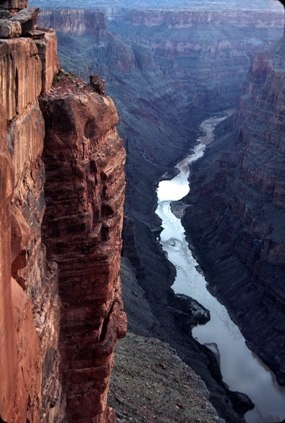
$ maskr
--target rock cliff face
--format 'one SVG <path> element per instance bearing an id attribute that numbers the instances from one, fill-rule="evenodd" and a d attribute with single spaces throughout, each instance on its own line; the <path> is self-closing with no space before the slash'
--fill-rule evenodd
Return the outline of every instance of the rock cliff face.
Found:
<path id="1" fill-rule="evenodd" d="M 54 11 L 47 10 L 43 10 L 40 17 L 39 24 L 43 23 L 44 26 L 53 28 L 57 31 L 65 33 L 73 33 L 78 35 L 82 35 L 87 34 L 95 36 L 97 39 L 105 34 L 106 31 L 104 14 L 97 11 L 89 10 L 74 10 L 59 10 L 55 13 Z"/>
<path id="2" fill-rule="evenodd" d="M 48 421 L 54 414 L 61 415 L 59 402 L 60 388 L 58 369 L 59 364 L 58 345 L 58 320 L 59 308 L 57 288 L 57 264 L 45 260 L 45 248 L 41 241 L 41 224 L 44 212 L 43 186 L 44 182 L 44 167 L 41 159 L 44 135 L 44 120 L 39 107 L 38 98 L 41 92 L 50 88 L 53 76 L 57 71 L 56 40 L 54 31 L 42 31 L 38 38 L 1 39 L 0 48 L 1 88 L 0 92 L 1 100 L 1 201 L 1 243 L 0 264 L 1 308 L 0 331 L 1 353 L 0 363 L 2 379 L 0 401 L 0 415 L 2 420 L 6 422 L 35 421 Z M 21 2 L 8 2 L 7 8 L 19 9 L 27 3 Z M 40 57 L 37 43 L 41 43 L 42 61 Z M 48 362 L 51 354 L 54 360 Z M 16 14 L 13 21 L 18 23 Z M 49 61 L 52 54 L 53 62 Z"/>
<path id="3" fill-rule="evenodd" d="M 115 128 L 119 118 L 111 98 L 101 96 L 75 78 L 59 76 L 57 82 L 51 91 L 41 99 L 41 106 L 46 122 L 45 148 L 43 157 L 46 168 L 45 194 L 47 205 L 43 229 L 49 258 L 57 262 L 59 267 L 59 292 L 62 305 L 61 309 L 60 334 L 61 370 L 66 397 L 68 422 L 115 421 L 111 412 L 106 406 L 109 378 L 113 363 L 113 352 L 116 341 L 126 333 L 126 319 L 123 311 L 119 276 L 124 194 L 125 183 L 124 176 L 125 152 L 122 141 Z"/>
<path id="4" fill-rule="evenodd" d="M 58 71 L 56 39 L 54 30 L 34 29 L 36 11 L 27 9 L 27 1 L 1 2 L 5 19 L 0 20 L 1 35 L 0 52 L 1 85 L 0 92 L 1 115 L 0 134 L 0 333 L 0 367 L 1 379 L 0 402 L 0 420 L 8 423 L 43 422 L 70 421 L 98 422 L 115 419 L 107 404 L 108 383 L 113 361 L 113 351 L 117 338 L 125 333 L 126 321 L 121 302 L 119 268 L 124 191 L 124 149 L 115 129 L 117 114 L 112 101 L 96 93 L 78 80 L 72 81 L 59 75 L 57 85 L 52 89 L 53 80 Z M 10 31 L 11 25 L 17 28 L 17 35 Z"/>
<path id="5" fill-rule="evenodd" d="M 285 163 L 284 114 L 284 38 L 277 46 L 272 55 L 260 54 L 254 58 L 247 79 L 246 88 L 233 124 L 232 133 L 224 127 L 220 131 L 228 134 L 218 139 L 209 149 L 204 159 L 195 166 L 191 183 L 191 193 L 186 200 L 192 205 L 187 211 L 183 221 L 211 284 L 233 313 L 233 317 L 239 322 L 252 349 L 257 352 L 276 373 L 280 383 L 285 384 L 284 348 L 280 347 L 284 342 L 284 320 L 285 232 L 284 167 Z"/>
<path id="6" fill-rule="evenodd" d="M 259 28 L 276 28 L 283 24 L 282 14 L 277 10 L 238 10 L 238 8 L 221 10 L 209 10 L 211 11 L 201 9 L 181 10 L 142 10 L 138 12 L 137 10 L 132 10 L 127 14 L 126 21 L 132 25 L 156 27 L 155 26 L 165 25 L 169 28 L 178 29 L 187 28 L 191 28 L 194 26 L 202 27 L 209 24 L 218 27 L 224 26 L 226 22 L 227 24 L 245 28 L 252 26 Z"/>
<path id="7" fill-rule="evenodd" d="M 1 74 L 1 204 L 1 320 L 1 356 L 0 363 L 2 379 L 0 402 L 0 415 L 2 420 L 7 422 L 34 421 L 52 418 L 54 414 L 61 415 L 58 399 L 60 392 L 60 386 L 58 374 L 59 356 L 56 352 L 58 347 L 58 318 L 59 308 L 57 288 L 57 266 L 45 259 L 45 248 L 41 241 L 41 224 L 44 212 L 43 186 L 44 180 L 44 170 L 41 158 L 43 148 L 44 122 L 37 98 L 41 92 L 50 88 L 53 76 L 57 71 L 56 40 L 54 31 L 42 31 L 39 38 L 28 38 L 2 39 L 0 44 L 1 56 L 0 60 Z M 26 2 L 6 2 L 5 7 L 16 9 L 26 6 Z M 21 19 L 17 21 L 19 14 L 15 14 L 12 22 L 17 23 L 21 32 Z M 53 361 L 48 364 L 48 357 L 53 353 Z M 37 45 L 41 44 L 41 58 Z M 5 25 L 1 20 L 1 28 Z M 53 63 L 49 60 L 53 55 Z"/>

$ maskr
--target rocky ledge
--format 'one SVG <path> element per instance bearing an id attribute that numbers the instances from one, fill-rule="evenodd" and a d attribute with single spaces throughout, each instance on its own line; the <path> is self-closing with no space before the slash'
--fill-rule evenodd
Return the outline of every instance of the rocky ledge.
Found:
<path id="1" fill-rule="evenodd" d="M 129 333 L 125 339 L 120 343 L 117 349 L 114 369 L 110 387 L 110 404 L 115 408 L 118 422 L 124 423 L 132 421 L 139 423 L 149 423 L 153 422 L 166 423 L 196 423 L 200 422 L 207 423 L 221 423 L 225 421 L 220 419 L 209 401 L 209 393 L 204 383 L 177 355 L 169 345 L 154 338 L 147 338 Z"/>

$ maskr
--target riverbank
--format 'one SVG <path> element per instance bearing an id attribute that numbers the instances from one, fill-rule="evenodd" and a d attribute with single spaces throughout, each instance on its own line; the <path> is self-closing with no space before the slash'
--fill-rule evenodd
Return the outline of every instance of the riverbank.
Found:
<path id="1" fill-rule="evenodd" d="M 209 399 L 219 413 L 227 422 L 236 423 L 244 423 L 243 413 L 250 408 L 247 398 L 239 394 L 228 391 L 222 382 L 220 372 L 214 354 L 206 348 L 198 344 L 191 336 L 191 328 L 193 324 L 191 313 L 185 311 L 170 287 L 159 287 L 158 290 L 161 297 L 161 303 L 155 303 L 150 301 L 145 291 L 139 285 L 135 274 L 135 270 L 126 258 L 122 258 L 122 267 L 121 272 L 124 301 L 128 317 L 129 327 L 129 331 L 133 331 L 137 335 L 142 335 L 148 337 L 156 338 L 168 344 L 176 351 L 178 356 L 196 372 L 204 381 L 210 394 Z M 178 416 L 180 410 L 176 410 Z"/>

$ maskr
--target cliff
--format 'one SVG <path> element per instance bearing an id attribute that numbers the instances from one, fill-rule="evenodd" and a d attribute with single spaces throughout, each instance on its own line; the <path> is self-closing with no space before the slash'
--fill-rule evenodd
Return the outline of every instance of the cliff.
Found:
<path id="1" fill-rule="evenodd" d="M 194 244 L 211 287 L 215 289 L 218 295 L 229 307 L 234 318 L 240 325 L 249 344 L 275 372 L 280 383 L 285 384 L 284 348 L 280 347 L 284 342 L 284 304 L 285 248 L 284 155 L 284 38 L 274 49 L 271 55 L 261 54 L 254 57 L 248 76 L 244 93 L 230 133 L 230 125 L 221 127 L 216 141 L 208 150 L 204 159 L 195 165 L 191 185 L 191 193 L 186 200 L 190 205 L 183 220 L 189 238 Z"/>
<path id="2" fill-rule="evenodd" d="M 115 127 L 119 120 L 114 104 L 110 98 L 95 94 L 91 87 L 87 87 L 79 80 L 71 76 L 60 76 L 49 93 L 41 98 L 41 106 L 46 122 L 46 133 L 43 157 L 46 169 L 45 197 L 47 204 L 43 228 L 48 258 L 57 262 L 59 269 L 59 292 L 61 301 L 60 340 L 59 348 L 61 355 L 61 373 L 66 396 L 68 421 L 84 422 L 93 421 L 95 416 L 101 416 L 99 421 L 113 421 L 110 412 L 106 407 L 106 402 L 110 373 L 113 363 L 113 351 L 118 338 L 124 336 L 126 329 L 126 320 L 122 304 L 119 274 L 125 181 L 124 176 L 125 150 Z"/>
<path id="3" fill-rule="evenodd" d="M 40 24 L 43 23 L 47 27 L 51 27 L 58 31 L 65 33 L 74 33 L 80 35 L 89 34 L 95 36 L 97 40 L 101 37 L 106 33 L 105 18 L 104 13 L 92 10 L 77 10 L 72 9 L 70 10 L 58 10 L 55 14 L 54 11 L 45 10 L 41 11 L 39 22 Z"/>
<path id="4" fill-rule="evenodd" d="M 170 170 L 175 163 L 187 153 L 195 141 L 199 124 L 210 113 L 218 112 L 224 108 L 236 106 L 253 53 L 267 47 L 282 34 L 282 15 L 276 29 L 271 22 L 272 16 L 276 19 L 274 14 L 263 15 L 262 28 L 255 28 L 253 15 L 242 13 L 239 21 L 237 12 L 213 14 L 217 22 L 206 23 L 210 15 L 208 11 L 197 11 L 195 15 L 188 13 L 182 26 L 180 11 L 165 12 L 159 11 L 159 25 L 136 24 L 136 20 L 143 22 L 145 15 L 151 21 L 151 14 L 141 10 L 134 12 L 128 10 L 113 15 L 102 28 L 99 44 L 91 34 L 80 35 L 76 32 L 77 22 L 73 22 L 70 28 L 73 33 L 58 32 L 60 57 L 64 68 L 78 72 L 86 79 L 93 68 L 107 79 L 107 88 L 116 101 L 121 119 L 120 130 L 126 140 L 127 154 L 127 195 L 126 199 L 123 255 L 130 259 L 135 268 L 138 281 L 125 299 L 131 329 L 140 335 L 155 336 L 170 344 L 184 361 L 203 377 L 211 394 L 210 399 L 225 420 L 240 423 L 245 409 L 235 394 L 229 392 L 223 384 L 215 358 L 197 344 L 191 336 L 188 313 L 184 313 L 170 288 L 175 272 L 164 255 L 157 241 L 160 230 L 160 223 L 154 212 L 156 205 L 156 188 L 158 180 Z M 143 288 L 149 305 L 142 310 L 142 299 L 137 297 L 138 284 Z M 129 273 L 123 272 L 123 287 L 129 284 Z M 78 13 L 78 22 L 82 22 L 82 14 Z M 73 18 L 77 20 L 77 12 L 73 11 Z M 154 315 L 150 318 L 148 312 L 149 308 Z M 52 12 L 56 19 L 58 11 Z M 70 56 L 70 49 L 75 53 Z"/>
<path id="5" fill-rule="evenodd" d="M 169 28 L 176 29 L 191 28 L 194 26 L 198 26 L 202 27 L 209 24 L 218 27 L 224 26 L 225 24 L 232 25 L 236 27 L 246 28 L 254 26 L 256 28 L 275 28 L 283 26 L 283 20 L 279 10 L 250 10 L 247 8 L 244 10 L 239 10 L 237 6 L 231 9 L 217 10 L 206 10 L 201 7 L 201 9 L 171 10 L 134 10 L 130 10 L 127 14 L 125 19 L 127 23 L 134 25 L 154 27 L 162 25 L 165 25 Z"/>
<path id="6" fill-rule="evenodd" d="M 113 360 L 113 352 L 116 340 L 126 332 L 126 321 L 121 299 L 119 269 L 124 192 L 124 147 L 116 131 L 117 115 L 112 99 L 99 94 L 75 78 L 58 73 L 56 38 L 54 30 L 35 29 L 37 9 L 27 9 L 28 1 L 13 0 L 2 2 L 0 26 L 1 110 L 0 141 L 0 324 L 0 372 L 2 377 L 0 395 L 0 420 L 10 423 L 60 421 L 65 420 L 91 422 L 114 421 L 114 415 L 107 405 L 108 386 Z"/>

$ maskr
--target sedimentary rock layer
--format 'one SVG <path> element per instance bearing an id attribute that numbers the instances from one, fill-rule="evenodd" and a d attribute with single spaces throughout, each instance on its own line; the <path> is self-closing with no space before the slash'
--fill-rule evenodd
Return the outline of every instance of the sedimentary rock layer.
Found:
<path id="1" fill-rule="evenodd" d="M 104 13 L 102 12 L 91 10 L 64 10 L 57 10 L 56 12 L 51 10 L 45 10 L 41 11 L 40 20 L 38 21 L 46 27 L 50 27 L 58 31 L 65 33 L 73 33 L 79 35 L 89 34 L 98 37 L 102 36 L 106 31 L 106 29 Z"/>
<path id="2" fill-rule="evenodd" d="M 58 347 L 58 321 L 57 268 L 55 263 L 47 262 L 45 255 L 45 248 L 41 241 L 41 224 L 44 212 L 43 186 L 44 182 L 44 168 L 41 159 L 44 136 L 44 120 L 38 104 L 38 96 L 46 83 L 41 74 L 47 63 L 41 61 L 35 41 L 31 38 L 17 38 L 0 42 L 1 55 L 0 59 L 1 77 L 0 101 L 1 105 L 0 180 L 1 189 L 0 202 L 1 247 L 0 256 L 1 313 L 0 324 L 0 337 L 1 347 L 0 370 L 1 375 L 0 416 L 4 422 L 47 421 L 60 413 L 59 397 L 60 389 L 58 366 L 59 362 Z M 19 4 L 9 2 L 8 7 L 22 7 L 23 3 Z M 44 70 L 49 73 L 55 74 L 56 66 L 51 70 Z M 56 50 L 53 62 L 57 63 Z"/>
<path id="3" fill-rule="evenodd" d="M 245 92 L 236 115 L 232 132 L 219 139 L 209 148 L 205 158 L 195 165 L 191 185 L 191 193 L 186 199 L 192 206 L 187 211 L 183 221 L 188 233 L 196 248 L 211 285 L 216 287 L 218 294 L 229 307 L 235 319 L 239 322 L 252 349 L 260 354 L 276 373 L 281 384 L 285 384 L 284 351 L 284 320 L 285 232 L 284 167 L 285 163 L 284 112 L 284 38 L 275 49 L 275 53 L 270 57 L 266 54 L 260 54 L 255 57 L 248 75 Z M 224 127 L 225 132 L 230 131 Z"/>
<path id="4" fill-rule="evenodd" d="M 63 379 L 63 388 L 66 394 L 68 420 L 84 423 L 114 421 L 113 413 L 107 408 L 106 399 L 110 374 L 113 363 L 113 350 L 117 339 L 126 333 L 126 319 L 122 304 L 119 272 L 120 266 L 121 236 L 125 182 L 124 175 L 125 153 L 122 141 L 115 128 L 118 118 L 114 104 L 109 97 L 101 96 L 72 76 L 65 76 L 60 74 L 57 82 L 49 94 L 42 97 L 41 104 L 46 123 L 46 133 L 44 155 L 46 170 L 45 196 L 47 204 L 44 226 L 45 239 L 49 259 L 55 260 L 59 266 L 59 291 L 62 305 L 60 327 L 61 372 Z"/>
<path id="5" fill-rule="evenodd" d="M 58 71 L 57 44 L 54 30 L 34 29 L 34 12 L 27 9 L 18 13 L 16 9 L 27 6 L 27 2 L 3 2 L 12 13 L 4 12 L 6 19 L 1 28 L 7 28 L 11 22 L 19 23 L 19 32 L 9 34 L 8 39 L 0 39 L 0 231 L 0 370 L 1 378 L 0 401 L 0 421 L 11 423 L 31 422 L 36 423 L 69 421 L 96 422 L 114 421 L 114 414 L 107 406 L 108 385 L 113 361 L 113 351 L 116 340 L 126 332 L 126 321 L 121 299 L 119 272 L 125 182 L 124 177 L 125 150 L 115 128 L 118 118 L 114 104 L 110 98 L 98 95 L 80 81 L 58 76 L 58 84 L 51 90 L 54 78 Z M 46 136 L 45 165 L 42 160 L 45 132 Z M 47 200 L 47 210 L 44 227 L 42 224 Z M 45 115 L 46 123 L 38 102 L 41 93 L 40 102 Z M 49 259 L 42 236 L 46 239 Z M 59 281 L 61 299 L 58 294 Z M 44 192 L 45 180 L 47 197 Z"/>

